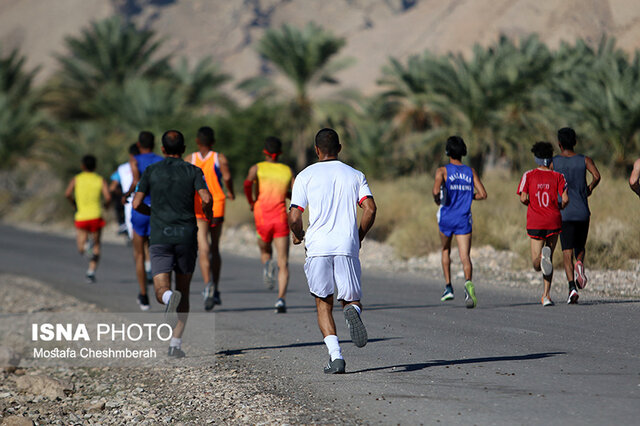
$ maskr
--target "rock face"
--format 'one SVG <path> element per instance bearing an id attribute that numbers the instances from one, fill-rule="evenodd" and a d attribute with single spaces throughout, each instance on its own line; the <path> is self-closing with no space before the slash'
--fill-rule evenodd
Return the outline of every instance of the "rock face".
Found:
<path id="1" fill-rule="evenodd" d="M 252 0 L 238 1 L 216 0 L 166 1 L 134 0 L 59 0 L 52 2 L 37 0 L 5 0 L 0 3 L 0 42 L 6 48 L 21 47 L 28 57 L 28 66 L 43 65 L 38 77 L 42 80 L 56 69 L 55 53 L 64 53 L 64 36 L 76 34 L 92 20 L 101 19 L 116 13 L 154 30 L 167 40 L 162 53 L 184 55 L 193 60 L 212 55 L 237 81 L 270 70 L 255 52 L 256 44 L 266 29 L 289 23 L 300 27 L 312 20 L 348 40 L 341 56 L 356 58 L 356 64 L 337 75 L 343 87 L 354 87 L 369 93 L 375 91 L 381 68 L 391 55 L 401 59 L 428 49 L 438 53 L 455 52 L 469 53 L 474 43 L 491 44 L 501 34 L 517 38 L 532 33 L 539 33 L 542 40 L 555 48 L 560 42 L 582 38 L 596 43 L 604 33 L 615 36 L 620 46 L 630 52 L 640 46 L 640 3 L 636 0 L 568 0 L 558 1 L 520 0 L 506 1 L 484 0 L 333 0 L 324 2 L 308 0 Z"/>
<path id="2" fill-rule="evenodd" d="M 0 367 L 5 371 L 10 372 L 14 372 L 17 368 L 19 364 L 21 356 L 11 348 L 6 346 L 0 346 Z"/>
<path id="3" fill-rule="evenodd" d="M 27 417 L 19 416 L 10 416 L 3 419 L 2 426 L 33 426 L 33 421 Z"/>
<path id="4" fill-rule="evenodd" d="M 73 392 L 73 386 L 71 383 L 62 381 L 43 375 L 27 375 L 16 378 L 16 382 L 17 388 L 22 391 L 28 393 L 38 396 L 43 396 L 51 399 L 64 398 Z"/>

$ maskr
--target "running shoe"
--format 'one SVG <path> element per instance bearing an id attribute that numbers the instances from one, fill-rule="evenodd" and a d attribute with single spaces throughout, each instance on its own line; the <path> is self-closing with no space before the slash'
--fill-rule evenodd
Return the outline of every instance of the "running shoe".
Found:
<path id="1" fill-rule="evenodd" d="M 174 347 L 170 346 L 168 350 L 168 356 L 171 357 L 176 358 L 180 358 L 185 357 L 185 352 L 180 349 L 182 348 Z"/>
<path id="2" fill-rule="evenodd" d="M 274 288 L 276 280 L 276 274 L 277 264 L 271 258 L 264 264 L 263 275 L 263 281 L 266 287 L 270 290 Z"/>
<path id="3" fill-rule="evenodd" d="M 368 337 L 366 329 L 355 306 L 350 304 L 345 307 L 343 311 L 347 325 L 349 329 L 352 342 L 358 347 L 364 347 L 368 341 Z"/>
<path id="4" fill-rule="evenodd" d="M 571 289 L 568 297 L 567 304 L 577 304 L 578 302 L 579 295 L 576 289 Z"/>
<path id="5" fill-rule="evenodd" d="M 168 324 L 173 328 L 175 327 L 178 321 L 177 308 L 180 302 L 181 298 L 181 294 L 178 290 L 174 290 L 166 306 L 164 316 L 164 322 Z"/>
<path id="6" fill-rule="evenodd" d="M 214 305 L 221 305 L 220 291 L 214 291 L 213 298 Z"/>
<path id="7" fill-rule="evenodd" d="M 332 361 L 330 360 L 328 364 L 324 368 L 324 373 L 327 374 L 341 374 L 345 373 L 346 363 L 344 359 L 338 358 Z"/>
<path id="8" fill-rule="evenodd" d="M 210 311 L 214 306 L 215 305 L 214 296 L 215 292 L 213 283 L 208 283 L 203 292 L 204 300 L 204 307 L 206 311 Z"/>
<path id="9" fill-rule="evenodd" d="M 286 313 L 286 304 L 284 299 L 283 298 L 279 298 L 276 303 L 275 305 L 276 311 L 276 313 Z"/>
<path id="10" fill-rule="evenodd" d="M 548 297 L 542 297 L 541 300 L 542 305 L 545 307 L 550 306 L 554 306 L 554 302 Z"/>
<path id="11" fill-rule="evenodd" d="M 146 295 L 139 294 L 137 300 L 138 303 L 142 311 L 146 311 L 150 310 L 150 305 L 148 295 L 144 294 Z"/>
<path id="12" fill-rule="evenodd" d="M 128 236 L 128 232 L 127 225 L 125 224 L 120 224 L 118 228 L 118 230 L 117 234 L 119 235 L 123 235 L 127 234 Z"/>
<path id="13" fill-rule="evenodd" d="M 553 266 L 551 256 L 551 247 L 546 246 L 542 249 L 540 266 L 544 276 L 550 276 L 553 272 Z"/>
<path id="14" fill-rule="evenodd" d="M 87 271 L 85 277 L 85 279 L 86 283 L 91 284 L 95 283 L 96 281 L 95 271 Z"/>
<path id="15" fill-rule="evenodd" d="M 446 301 L 453 300 L 454 298 L 454 294 L 452 286 L 447 286 L 446 285 L 445 290 L 441 298 L 441 301 Z"/>
<path id="16" fill-rule="evenodd" d="M 471 280 L 468 280 L 465 284 L 465 295 L 466 307 L 469 309 L 475 308 L 477 304 L 477 299 L 475 293 L 475 289 L 473 284 Z"/>
<path id="17" fill-rule="evenodd" d="M 584 270 L 584 266 L 582 262 L 578 260 L 574 265 L 574 269 L 576 277 L 576 282 L 579 288 L 582 289 L 586 287 L 588 280 Z"/>

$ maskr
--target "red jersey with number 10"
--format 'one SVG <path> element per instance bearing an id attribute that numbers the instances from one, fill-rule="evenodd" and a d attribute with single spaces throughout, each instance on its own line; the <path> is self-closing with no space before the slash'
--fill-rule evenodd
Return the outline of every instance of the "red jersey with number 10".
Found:
<path id="1" fill-rule="evenodd" d="M 566 189 L 567 184 L 562 174 L 551 170 L 534 169 L 526 172 L 522 177 L 517 191 L 518 195 L 524 192 L 529 194 L 529 203 L 527 213 L 527 229 L 534 229 L 551 230 L 560 229 L 562 225 L 562 219 L 558 199 L 563 194 Z"/>

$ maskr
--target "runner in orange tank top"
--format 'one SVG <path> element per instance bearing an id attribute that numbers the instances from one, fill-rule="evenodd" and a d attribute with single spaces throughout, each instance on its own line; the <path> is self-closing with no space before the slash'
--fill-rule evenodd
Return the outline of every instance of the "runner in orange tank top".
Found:
<path id="1" fill-rule="evenodd" d="M 244 191 L 254 216 L 258 238 L 258 243 L 261 253 L 261 260 L 264 266 L 263 278 L 269 289 L 274 287 L 276 276 L 276 265 L 272 259 L 272 242 L 275 243 L 278 256 L 277 265 L 278 269 L 279 295 L 275 306 L 278 313 L 286 312 L 285 300 L 289 277 L 288 263 L 289 243 L 289 234 L 288 217 L 286 211 L 286 198 L 290 198 L 291 190 L 293 183 L 293 174 L 289 166 L 277 161 L 277 157 L 281 154 L 282 144 L 278 138 L 270 137 L 265 140 L 264 148 L 265 160 L 252 166 L 244 183 Z"/>
<path id="2" fill-rule="evenodd" d="M 199 261 L 202 274 L 205 284 L 204 297 L 205 310 L 211 310 L 217 304 L 221 304 L 220 294 L 218 289 L 221 266 L 221 259 L 219 249 L 219 244 L 224 218 L 225 202 L 227 197 L 231 200 L 235 199 L 233 184 L 228 162 L 225 156 L 212 150 L 215 140 L 213 129 L 205 126 L 198 130 L 196 140 L 199 150 L 187 156 L 186 160 L 202 169 L 209 190 L 213 198 L 213 220 L 209 223 L 202 211 L 200 197 L 196 194 L 194 204 L 198 227 L 198 239 Z"/>

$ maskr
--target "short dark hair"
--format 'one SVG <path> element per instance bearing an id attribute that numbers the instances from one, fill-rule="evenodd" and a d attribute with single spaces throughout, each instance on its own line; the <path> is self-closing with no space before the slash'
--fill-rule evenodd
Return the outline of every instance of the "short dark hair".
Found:
<path id="1" fill-rule="evenodd" d="M 138 141 L 141 147 L 152 151 L 154 148 L 154 143 L 155 139 L 154 134 L 148 131 L 141 131 L 138 137 Z"/>
<path id="2" fill-rule="evenodd" d="M 128 151 L 130 155 L 139 155 L 140 153 L 139 147 L 138 147 L 137 143 L 132 143 L 134 144 L 131 144 Z"/>
<path id="3" fill-rule="evenodd" d="M 211 127 L 205 126 L 198 128 L 197 137 L 197 139 L 201 142 L 210 147 L 215 143 L 215 135 L 214 131 Z"/>
<path id="4" fill-rule="evenodd" d="M 184 137 L 182 133 L 176 130 L 168 130 L 163 134 L 162 139 L 162 145 L 167 155 L 181 155 L 185 150 Z"/>
<path id="5" fill-rule="evenodd" d="M 82 164 L 87 171 L 94 171 L 96 168 L 97 161 L 95 156 L 89 154 L 82 156 Z"/>
<path id="6" fill-rule="evenodd" d="M 280 139 L 276 137 L 270 136 L 265 139 L 264 144 L 264 148 L 268 153 L 273 154 L 281 154 L 282 152 L 282 143 Z"/>
<path id="7" fill-rule="evenodd" d="M 461 136 L 451 136 L 447 139 L 446 146 L 446 155 L 453 159 L 460 160 L 463 156 L 467 155 L 467 148 L 465 143 Z"/>
<path id="8" fill-rule="evenodd" d="M 340 146 L 339 137 L 337 133 L 334 129 L 328 128 L 323 128 L 316 134 L 315 139 L 315 146 L 322 152 L 327 155 L 334 156 L 338 154 L 340 150 Z"/>
<path id="9" fill-rule="evenodd" d="M 531 151 L 537 158 L 544 159 L 548 159 L 552 158 L 554 153 L 553 150 L 553 146 L 550 142 L 539 141 L 534 144 Z"/>
<path id="10" fill-rule="evenodd" d="M 572 149 L 576 144 L 576 134 L 573 128 L 565 127 L 558 130 L 557 134 L 558 140 L 562 148 L 568 149 Z"/>

